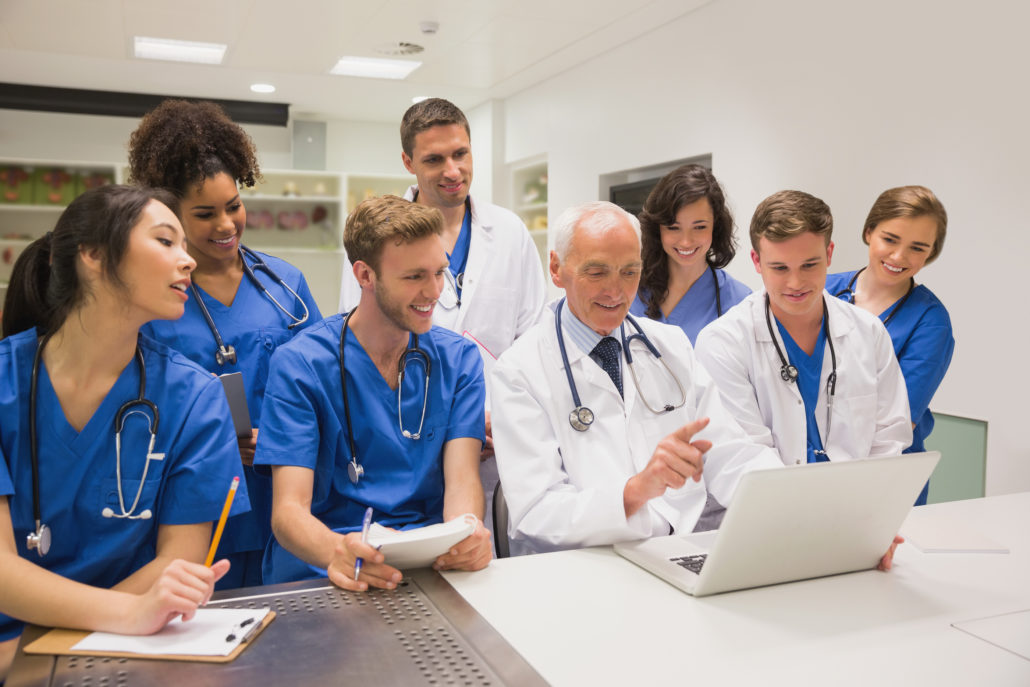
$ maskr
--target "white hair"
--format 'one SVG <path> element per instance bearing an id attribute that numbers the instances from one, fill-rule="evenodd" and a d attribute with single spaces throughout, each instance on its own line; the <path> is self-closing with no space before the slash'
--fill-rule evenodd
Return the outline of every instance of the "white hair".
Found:
<path id="1" fill-rule="evenodd" d="M 638 242 L 642 239 L 639 219 L 615 204 L 605 201 L 593 201 L 571 207 L 562 212 L 558 218 L 554 227 L 554 250 L 560 263 L 564 263 L 569 251 L 574 233 L 577 227 L 593 231 L 602 231 L 614 228 L 624 221 L 628 221 L 637 237 Z"/>

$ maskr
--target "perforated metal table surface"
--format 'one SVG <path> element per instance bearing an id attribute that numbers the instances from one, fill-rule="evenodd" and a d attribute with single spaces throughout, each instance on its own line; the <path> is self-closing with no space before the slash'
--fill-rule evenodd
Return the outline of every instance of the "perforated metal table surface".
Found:
<path id="1" fill-rule="evenodd" d="M 217 607 L 270 607 L 279 615 L 234 662 L 224 664 L 62 656 L 31 656 L 19 651 L 7 681 L 7 687 L 124 687 L 140 685 L 172 685 L 176 687 L 282 685 L 447 686 L 545 685 L 545 681 L 439 574 L 430 570 L 411 571 L 396 591 L 347 592 L 321 580 L 245 589 L 216 595 L 211 604 Z M 45 630 L 28 627 L 21 646 L 36 638 Z"/>

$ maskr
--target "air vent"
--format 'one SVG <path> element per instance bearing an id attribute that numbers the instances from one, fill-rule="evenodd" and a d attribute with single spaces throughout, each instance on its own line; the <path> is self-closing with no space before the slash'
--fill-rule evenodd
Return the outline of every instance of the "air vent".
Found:
<path id="1" fill-rule="evenodd" d="M 424 47 L 418 44 L 403 42 L 381 44 L 374 49 L 376 53 L 384 55 L 399 56 L 414 55 L 424 51 Z"/>

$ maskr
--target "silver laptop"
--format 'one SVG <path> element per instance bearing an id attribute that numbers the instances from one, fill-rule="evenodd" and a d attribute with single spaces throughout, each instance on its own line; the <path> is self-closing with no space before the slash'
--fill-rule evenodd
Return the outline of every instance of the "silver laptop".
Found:
<path id="1" fill-rule="evenodd" d="M 699 596 L 876 568 L 940 458 L 938 451 L 858 460 L 811 464 L 755 471 L 744 475 L 718 532 L 678 535 L 614 544 L 615 552 L 691 595 Z"/>

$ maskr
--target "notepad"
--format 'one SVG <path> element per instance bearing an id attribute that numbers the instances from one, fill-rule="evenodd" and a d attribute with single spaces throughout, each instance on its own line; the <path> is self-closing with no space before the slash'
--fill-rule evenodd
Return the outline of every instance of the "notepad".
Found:
<path id="1" fill-rule="evenodd" d="M 109 653 L 138 654 L 153 656 L 228 656 L 240 645 L 251 638 L 261 628 L 270 608 L 259 609 L 218 609 L 206 608 L 198 609 L 194 617 L 187 622 L 177 617 L 155 634 L 142 636 L 126 635 L 103 632 L 93 632 L 71 647 L 71 651 L 101 654 Z"/>
<path id="2" fill-rule="evenodd" d="M 383 552 L 386 564 L 398 569 L 428 567 L 441 555 L 445 553 L 453 546 L 471 535 L 475 530 L 478 520 L 473 514 L 465 514 L 450 521 L 420 528 L 398 531 L 391 530 L 374 522 L 369 529 L 368 543 Z"/>

